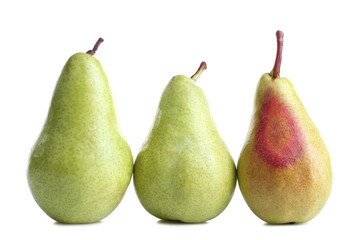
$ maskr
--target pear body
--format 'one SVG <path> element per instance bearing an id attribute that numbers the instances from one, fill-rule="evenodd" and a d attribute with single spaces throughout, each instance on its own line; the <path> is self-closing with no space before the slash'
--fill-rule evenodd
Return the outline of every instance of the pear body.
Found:
<path id="1" fill-rule="evenodd" d="M 131 179 L 133 167 L 133 160 L 129 146 L 119 132 L 112 97 L 107 78 L 100 64 L 94 57 L 84 53 L 78 53 L 71 56 L 64 67 L 56 86 L 46 122 L 40 135 L 32 150 L 28 170 L 28 182 L 33 196 L 40 207 L 54 220 L 65 223 L 87 223 L 96 222 L 104 218 L 114 210 L 121 200 Z"/>
<path id="2" fill-rule="evenodd" d="M 264 74 L 260 80 L 257 88 L 253 115 L 247 139 L 238 160 L 238 181 L 243 196 L 251 210 L 260 218 L 265 221 L 273 224 L 306 222 L 316 216 L 324 206 L 330 194 L 332 182 L 332 176 L 329 153 L 318 131 L 298 97 L 290 81 L 285 78 L 277 78 L 273 80 L 270 74 Z"/>
<path id="3" fill-rule="evenodd" d="M 194 81 L 186 76 L 178 75 L 171 80 L 163 93 L 152 129 L 149 135 L 136 159 L 134 169 L 134 184 L 140 202 L 149 213 L 163 220 L 171 220 L 194 223 L 207 221 L 217 216 L 225 209 L 232 197 L 236 182 L 236 171 L 235 164 L 217 130 L 210 113 L 208 103 L 204 94 L 201 89 L 194 85 Z"/>

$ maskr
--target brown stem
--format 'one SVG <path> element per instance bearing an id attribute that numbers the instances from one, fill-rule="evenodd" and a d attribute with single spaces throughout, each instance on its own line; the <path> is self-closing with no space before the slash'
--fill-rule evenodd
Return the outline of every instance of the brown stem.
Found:
<path id="1" fill-rule="evenodd" d="M 86 53 L 92 56 L 96 53 L 97 50 L 100 45 L 104 40 L 101 38 L 99 38 L 95 44 L 92 50 L 88 50 Z"/>
<path id="2" fill-rule="evenodd" d="M 203 71 L 207 69 L 207 65 L 206 62 L 203 61 L 203 63 L 202 61 L 196 73 L 192 76 L 190 77 L 195 81 L 196 81 Z"/>
<path id="3" fill-rule="evenodd" d="M 278 31 L 276 32 L 277 42 L 277 51 L 276 58 L 273 70 L 272 71 L 272 76 L 273 80 L 274 80 L 279 77 L 280 71 L 281 62 L 282 58 L 283 42 L 284 34 L 282 31 Z"/>

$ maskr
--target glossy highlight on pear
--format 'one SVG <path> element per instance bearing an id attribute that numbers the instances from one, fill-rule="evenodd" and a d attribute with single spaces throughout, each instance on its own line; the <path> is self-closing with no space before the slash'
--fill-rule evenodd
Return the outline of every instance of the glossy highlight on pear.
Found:
<path id="1" fill-rule="evenodd" d="M 298 223 L 307 222 L 316 216 L 324 206 L 331 192 L 332 180 L 332 174 L 329 153 L 321 136 L 296 93 L 292 84 L 288 79 L 279 77 L 284 34 L 279 30 L 276 34 L 277 40 L 277 53 L 274 68 L 270 73 L 263 74 L 258 84 L 256 91 L 254 109 L 248 135 L 238 161 L 237 172 L 239 187 L 246 202 L 252 211 L 261 219 L 271 224 Z"/>

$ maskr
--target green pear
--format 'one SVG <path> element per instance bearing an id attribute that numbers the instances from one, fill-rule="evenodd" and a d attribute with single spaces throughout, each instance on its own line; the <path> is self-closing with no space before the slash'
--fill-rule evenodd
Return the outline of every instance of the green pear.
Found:
<path id="1" fill-rule="evenodd" d="M 28 182 L 34 198 L 40 207 L 54 220 L 64 223 L 90 223 L 99 221 L 111 213 L 119 204 L 130 182 L 133 168 L 133 161 L 130 149 L 124 138 L 120 135 L 111 93 L 106 75 L 97 59 L 92 56 L 103 39 L 99 39 L 93 50 L 88 51 L 88 53 L 77 53 L 70 57 L 63 69 L 55 89 L 46 122 L 40 135 L 32 150 L 28 170 Z"/>
<path id="2" fill-rule="evenodd" d="M 294 223 L 302 223 L 308 221 L 317 215 L 325 204 L 330 194 L 332 182 L 332 174 L 329 153 L 318 131 L 297 95 L 293 86 L 288 79 L 279 77 L 283 42 L 283 32 L 277 31 L 277 55 L 273 71 L 262 76 L 257 87 L 254 111 L 247 139 L 238 160 L 238 181 L 243 196 L 251 210 L 261 219 L 271 224 Z"/>
<path id="3" fill-rule="evenodd" d="M 172 78 L 163 93 L 152 129 L 135 161 L 134 172 L 134 184 L 139 199 L 144 208 L 151 214 L 163 220 L 172 220 L 192 223 L 203 222 L 213 218 L 220 214 L 226 207 L 231 199 L 236 185 L 236 170 L 234 162 L 219 134 L 210 113 L 207 100 L 203 92 L 199 87 L 195 86 L 195 82 L 207 65 L 204 61 L 197 72 L 191 78 L 181 75 Z"/>

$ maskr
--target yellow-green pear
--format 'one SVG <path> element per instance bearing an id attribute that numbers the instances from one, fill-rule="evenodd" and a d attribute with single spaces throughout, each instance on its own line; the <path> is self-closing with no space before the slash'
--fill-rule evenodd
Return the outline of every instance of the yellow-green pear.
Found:
<path id="1" fill-rule="evenodd" d="M 302 223 L 308 221 L 317 215 L 325 204 L 330 194 L 332 182 L 332 174 L 329 153 L 318 131 L 297 95 L 293 86 L 288 79 L 279 77 L 283 42 L 283 35 L 282 31 L 277 31 L 277 55 L 273 71 L 262 76 L 257 86 L 254 110 L 248 136 L 238 160 L 238 181 L 243 196 L 251 210 L 261 219 L 271 224 L 292 223 Z"/>
<path id="2" fill-rule="evenodd" d="M 120 134 L 111 93 L 106 75 L 97 59 L 92 56 L 102 41 L 101 37 L 92 49 L 86 53 L 77 53 L 70 57 L 63 69 L 55 89 L 46 122 L 40 135 L 32 150 L 28 170 L 28 182 L 34 198 L 40 207 L 54 220 L 64 223 L 90 223 L 99 221 L 111 213 L 119 204 L 129 184 L 132 175 L 133 161 L 129 146 Z"/>
<path id="3" fill-rule="evenodd" d="M 210 113 L 207 100 L 202 90 L 194 84 L 206 66 L 204 61 L 197 72 L 190 78 L 182 75 L 174 76 L 163 92 L 152 129 L 135 161 L 134 172 L 134 184 L 139 199 L 144 208 L 151 214 L 163 220 L 173 220 L 192 223 L 203 222 L 216 217 L 225 209 L 232 197 L 236 183 L 236 170 L 234 162 L 218 132 Z"/>

